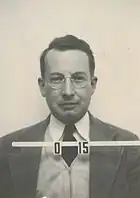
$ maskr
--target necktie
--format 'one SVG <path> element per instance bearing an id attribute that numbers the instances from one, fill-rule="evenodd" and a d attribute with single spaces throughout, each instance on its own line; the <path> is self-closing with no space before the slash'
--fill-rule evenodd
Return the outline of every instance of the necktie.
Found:
<path id="1" fill-rule="evenodd" d="M 78 153 L 78 147 L 76 146 L 63 146 L 62 149 L 62 156 L 65 161 L 66 162 L 68 166 L 70 166 L 73 160 L 74 160 Z M 66 125 L 64 130 L 64 134 L 63 141 L 76 141 L 75 136 L 74 138 L 73 133 L 76 129 L 74 125 L 74 124 L 70 125 Z"/>

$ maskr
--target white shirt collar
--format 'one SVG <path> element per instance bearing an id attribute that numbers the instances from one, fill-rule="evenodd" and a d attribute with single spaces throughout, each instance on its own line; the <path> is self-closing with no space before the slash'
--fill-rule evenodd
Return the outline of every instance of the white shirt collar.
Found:
<path id="1" fill-rule="evenodd" d="M 64 124 L 57 119 L 52 115 L 51 115 L 49 127 L 49 132 L 51 136 L 53 141 L 58 141 L 62 136 L 65 126 L 65 124 Z M 82 138 L 83 138 L 88 141 L 89 139 L 89 117 L 88 112 L 83 116 L 85 117 L 83 117 L 76 123 L 75 124 L 76 127 L 78 132 Z"/>

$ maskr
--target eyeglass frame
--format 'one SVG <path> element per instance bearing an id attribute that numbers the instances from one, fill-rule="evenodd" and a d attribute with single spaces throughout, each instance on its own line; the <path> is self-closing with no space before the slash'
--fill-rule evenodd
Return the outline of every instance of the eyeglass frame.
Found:
<path id="1" fill-rule="evenodd" d="M 73 75 L 77 74 L 75 73 L 71 75 L 66 75 L 65 77 L 65 75 L 61 73 L 57 73 L 64 77 L 62 81 L 61 82 L 61 86 L 60 84 L 57 88 L 57 85 L 53 85 L 51 81 L 50 80 L 49 78 L 48 84 L 54 89 L 58 90 L 63 88 L 64 84 L 65 83 L 67 78 L 70 78 L 72 84 L 75 89 L 79 89 L 83 88 L 88 84 L 88 80 L 86 79 L 88 79 L 86 75 L 86 77 L 84 76 L 86 78 L 84 82 L 86 83 L 81 82 L 84 84 L 79 86 L 79 87 L 75 84 L 74 83 L 72 79 L 72 75 Z M 78 72 L 81 73 L 83 72 Z"/>

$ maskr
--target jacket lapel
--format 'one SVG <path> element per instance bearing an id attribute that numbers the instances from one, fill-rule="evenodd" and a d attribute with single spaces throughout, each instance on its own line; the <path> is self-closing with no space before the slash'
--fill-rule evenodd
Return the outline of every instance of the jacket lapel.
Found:
<path id="1" fill-rule="evenodd" d="M 41 154 L 41 147 L 36 148 L 34 147 L 23 147 L 21 148 L 13 148 L 11 153 L 8 154 L 9 164 L 10 169 L 11 179 L 12 180 L 15 193 L 15 197 L 25 198 L 34 198 L 36 193 L 36 189 L 38 172 Z M 47 125 L 49 124 L 49 120 L 50 116 L 49 115 L 48 119 L 34 126 L 27 130 L 19 137 L 17 141 L 35 141 L 42 141 L 44 140 L 44 136 L 46 129 Z"/>
<path id="2" fill-rule="evenodd" d="M 94 197 L 103 198 L 109 198 L 113 184 L 115 181 L 116 174 L 120 166 L 121 158 L 123 154 L 123 148 L 119 147 L 90 147 L 90 182 L 89 180 L 90 186 L 90 191 L 89 189 L 90 198 Z M 92 117 L 93 116 L 89 114 L 90 118 L 90 141 L 112 141 L 116 133 L 115 131 L 111 130 L 107 124 L 103 123 L 97 119 Z"/>

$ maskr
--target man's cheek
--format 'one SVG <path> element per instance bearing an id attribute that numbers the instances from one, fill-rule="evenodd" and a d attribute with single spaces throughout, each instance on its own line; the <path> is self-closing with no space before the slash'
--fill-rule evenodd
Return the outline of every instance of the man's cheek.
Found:
<path id="1" fill-rule="evenodd" d="M 56 90 L 51 91 L 53 90 L 51 90 L 49 94 L 50 94 L 51 97 L 57 99 L 60 95 L 60 91 Z"/>
<path id="2" fill-rule="evenodd" d="M 85 90 L 80 90 L 77 94 L 79 97 L 80 98 L 84 100 L 87 100 L 88 98 L 91 94 L 90 90 L 88 88 L 87 90 L 83 89 Z"/>

